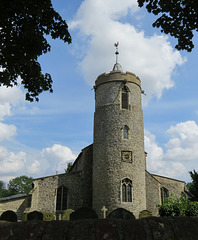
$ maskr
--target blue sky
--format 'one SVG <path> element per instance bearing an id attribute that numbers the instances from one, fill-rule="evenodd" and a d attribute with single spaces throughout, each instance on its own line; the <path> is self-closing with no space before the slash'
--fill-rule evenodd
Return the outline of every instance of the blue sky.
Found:
<path id="1" fill-rule="evenodd" d="M 39 103 L 29 103 L 24 100 L 25 91 L 20 86 L 9 88 L 0 87 L 0 180 L 7 181 L 14 177 L 24 175 L 31 176 L 35 178 L 55 174 L 57 169 L 62 174 L 68 162 L 73 161 L 84 147 L 92 143 L 93 135 L 94 94 L 92 89 L 95 80 L 99 74 L 111 71 L 115 62 L 115 53 L 114 43 L 119 41 L 119 61 L 124 71 L 130 71 L 140 77 L 146 96 L 142 95 L 145 133 L 145 150 L 148 154 L 147 161 L 147 167 L 150 172 L 190 182 L 189 171 L 193 169 L 198 170 L 197 164 L 198 160 L 198 85 L 197 81 L 198 71 L 197 65 L 198 41 L 194 38 L 195 48 L 190 54 L 184 51 L 179 52 L 174 48 L 176 40 L 166 35 L 161 35 L 160 30 L 151 27 L 155 17 L 143 8 L 139 9 L 135 0 L 97 0 L 73 1 L 51 0 L 54 7 L 68 24 L 72 39 L 72 44 L 68 45 L 59 40 L 52 40 L 48 37 L 52 51 L 40 57 L 39 61 L 44 72 L 50 73 L 53 79 L 53 93 L 41 93 Z"/>

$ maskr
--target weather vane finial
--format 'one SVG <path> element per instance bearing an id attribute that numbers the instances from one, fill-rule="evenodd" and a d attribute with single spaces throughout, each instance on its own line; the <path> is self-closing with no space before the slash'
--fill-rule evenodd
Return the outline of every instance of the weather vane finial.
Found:
<path id="1" fill-rule="evenodd" d="M 115 51 L 116 57 L 116 65 L 118 62 L 118 53 L 119 55 L 118 48 L 119 42 L 115 43 L 114 45 L 116 48 L 116 53 Z"/>

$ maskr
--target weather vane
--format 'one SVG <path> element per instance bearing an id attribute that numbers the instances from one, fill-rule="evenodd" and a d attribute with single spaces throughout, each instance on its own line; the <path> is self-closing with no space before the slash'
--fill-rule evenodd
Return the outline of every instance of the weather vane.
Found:
<path id="1" fill-rule="evenodd" d="M 118 62 L 118 53 L 119 55 L 118 48 L 119 42 L 115 43 L 114 45 L 116 48 L 116 53 L 115 51 L 116 57 L 116 65 Z"/>

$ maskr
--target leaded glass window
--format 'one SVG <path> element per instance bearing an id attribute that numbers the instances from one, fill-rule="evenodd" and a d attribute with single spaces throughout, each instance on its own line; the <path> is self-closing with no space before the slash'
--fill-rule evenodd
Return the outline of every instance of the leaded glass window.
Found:
<path id="1" fill-rule="evenodd" d="M 128 139 L 129 137 L 129 130 L 128 126 L 124 126 L 123 131 L 123 139 Z"/>
<path id="2" fill-rule="evenodd" d="M 126 178 L 122 180 L 122 202 L 132 202 L 132 181 L 130 179 Z"/>
<path id="3" fill-rule="evenodd" d="M 162 187 L 161 190 L 161 204 L 163 204 L 165 200 L 165 199 L 169 197 L 169 194 L 168 189 L 167 189 L 164 187 Z"/>
<path id="4" fill-rule="evenodd" d="M 128 196 L 127 200 L 128 198 L 128 202 L 132 202 L 132 188 L 131 184 L 128 184 L 127 188 L 128 188 L 127 190 Z"/>
<path id="5" fill-rule="evenodd" d="M 127 197 L 126 194 L 126 185 L 124 182 L 122 185 L 122 201 L 125 202 L 126 202 Z"/>

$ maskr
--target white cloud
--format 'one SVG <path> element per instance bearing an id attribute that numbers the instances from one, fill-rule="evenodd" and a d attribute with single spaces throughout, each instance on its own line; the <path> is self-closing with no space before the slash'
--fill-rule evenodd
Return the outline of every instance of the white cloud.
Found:
<path id="1" fill-rule="evenodd" d="M 15 178 L 15 176 L 0 176 L 0 180 L 7 184 L 8 184 L 8 183 L 10 180 Z"/>
<path id="2" fill-rule="evenodd" d="M 5 116 L 11 116 L 11 112 L 10 109 L 11 107 L 9 103 L 2 103 L 4 104 L 0 104 L 0 120 L 3 120 Z"/>
<path id="3" fill-rule="evenodd" d="M 60 173 L 64 173 L 68 162 L 73 162 L 77 156 L 73 154 L 70 148 L 57 144 L 55 144 L 51 147 L 44 148 L 42 151 L 37 152 L 33 151 L 29 151 L 26 153 L 21 151 L 17 153 L 11 152 L 6 148 L 0 145 L 0 179 L 7 182 L 11 179 L 11 174 L 16 175 L 25 175 L 34 177 L 47 176 L 56 174 L 57 169 Z"/>
<path id="4" fill-rule="evenodd" d="M 128 23 L 123 23 L 119 22 L 120 18 L 139 10 L 136 1 L 122 0 L 111 1 L 99 0 L 94 1 L 90 0 L 86 0 L 81 4 L 73 21 L 69 25 L 71 29 L 78 29 L 84 42 L 87 41 L 88 47 L 84 57 L 80 64 L 80 66 L 87 81 L 93 85 L 96 77 L 102 73 L 111 71 L 115 60 L 113 54 L 114 50 L 113 43 L 119 40 L 120 59 L 119 59 L 124 71 L 129 71 L 133 72 L 141 78 L 143 87 L 147 95 L 148 96 L 144 99 L 146 104 L 153 95 L 160 98 L 164 89 L 168 89 L 174 86 L 171 76 L 176 66 L 181 65 L 184 61 L 178 51 L 173 50 L 173 49 L 165 36 L 154 35 L 151 37 L 146 37 L 143 31 L 139 31 L 132 25 Z"/>
<path id="5" fill-rule="evenodd" d="M 16 154 L 12 152 L 9 152 L 5 147 L 1 146 L 0 147 L 0 174 L 3 174 L 16 173 L 21 170 L 22 170 L 25 164 L 26 160 L 26 153 L 24 152 L 20 152 Z"/>
<path id="6" fill-rule="evenodd" d="M 147 161 L 148 169 L 150 169 L 155 172 L 155 171 L 159 171 L 160 169 L 164 168 L 165 163 L 162 161 L 163 157 L 163 149 L 157 145 L 155 138 L 155 136 L 148 131 L 145 131 L 145 135 L 144 139 L 145 143 L 145 150 L 148 154 L 147 157 Z"/>
<path id="7" fill-rule="evenodd" d="M 16 127 L 14 125 L 10 125 L 0 122 L 0 142 L 1 142 L 6 139 L 10 139 L 12 137 L 16 135 Z"/>
<path id="8" fill-rule="evenodd" d="M 21 89 L 20 84 L 20 79 L 18 79 L 19 86 L 9 87 L 1 86 L 0 89 L 0 142 L 3 142 L 5 140 L 10 140 L 12 137 L 16 135 L 16 130 L 17 132 L 16 126 L 7 124 L 2 122 L 6 116 L 11 116 L 12 114 L 12 106 L 16 107 L 19 103 L 24 102 L 24 95 Z M 10 174 L 17 173 L 23 169 L 26 161 L 26 153 L 21 151 L 17 153 L 11 152 L 6 148 L 2 146 L 0 146 L 0 171 L 1 177 L 4 181 L 8 182 L 14 176 L 8 176 L 8 174 Z"/>
<path id="9" fill-rule="evenodd" d="M 20 84 L 19 86 L 9 87 L 1 86 L 0 89 L 0 104 L 10 103 L 11 104 L 15 105 L 18 101 L 20 101 L 24 99 L 24 95 L 20 87 Z"/>
<path id="10" fill-rule="evenodd" d="M 39 152 L 34 150 L 32 151 L 27 151 L 27 153 L 20 151 L 22 152 L 15 153 L 10 151 L 6 148 L 0 145 L 0 180 L 8 182 L 10 179 L 11 174 L 14 175 L 25 175 L 34 177 L 47 176 L 56 174 L 57 169 L 60 173 L 64 173 L 68 162 L 73 162 L 77 156 L 73 154 L 70 148 L 55 143 L 52 147 L 48 147 Z"/>
<path id="11" fill-rule="evenodd" d="M 43 149 L 42 153 L 42 157 L 50 164 L 50 168 L 53 174 L 54 172 L 55 174 L 56 170 L 63 172 L 66 167 L 68 162 L 73 162 L 76 157 L 68 147 L 57 144 L 54 144 L 51 148 L 49 147 Z"/>
<path id="12" fill-rule="evenodd" d="M 36 160 L 29 166 L 28 166 L 27 170 L 28 168 L 28 173 L 31 174 L 36 174 L 40 173 L 41 170 L 40 163 L 38 160 Z"/>
<path id="13" fill-rule="evenodd" d="M 159 147 L 157 143 L 154 135 L 147 131 L 145 131 L 145 149 L 148 154 L 147 157 L 147 168 L 149 172 L 160 175 L 174 178 L 178 178 L 183 180 L 185 175 L 187 174 L 187 169 L 184 164 L 180 162 L 176 159 L 169 159 L 169 161 L 167 161 L 166 156 L 166 154 L 161 147 Z"/>
<path id="14" fill-rule="evenodd" d="M 24 101 L 24 95 L 21 89 L 20 84 L 19 85 L 19 86 L 10 87 L 0 86 L 0 120 L 4 120 L 4 117 L 7 116 L 11 116 L 12 114 L 11 110 L 11 106 L 15 106 L 20 102 Z"/>
<path id="15" fill-rule="evenodd" d="M 167 149 L 166 156 L 167 159 L 174 159 L 182 161 L 194 160 L 198 160 L 198 150 L 197 152 L 198 146 L 198 125 L 193 121 L 185 121 L 187 122 L 182 122 L 170 127 L 167 131 L 167 132 L 171 137 L 171 138 L 166 145 Z"/>
<path id="16" fill-rule="evenodd" d="M 148 154 L 147 160 L 148 170 L 154 173 L 175 178 L 181 178 L 179 179 L 189 178 L 188 171 L 195 169 L 197 170 L 198 148 L 198 125 L 193 121 L 185 121 L 187 122 L 182 122 L 170 127 L 166 132 L 170 135 L 170 139 L 165 146 L 165 151 L 157 143 L 154 135 L 147 131 L 145 131 L 145 149 Z"/>

